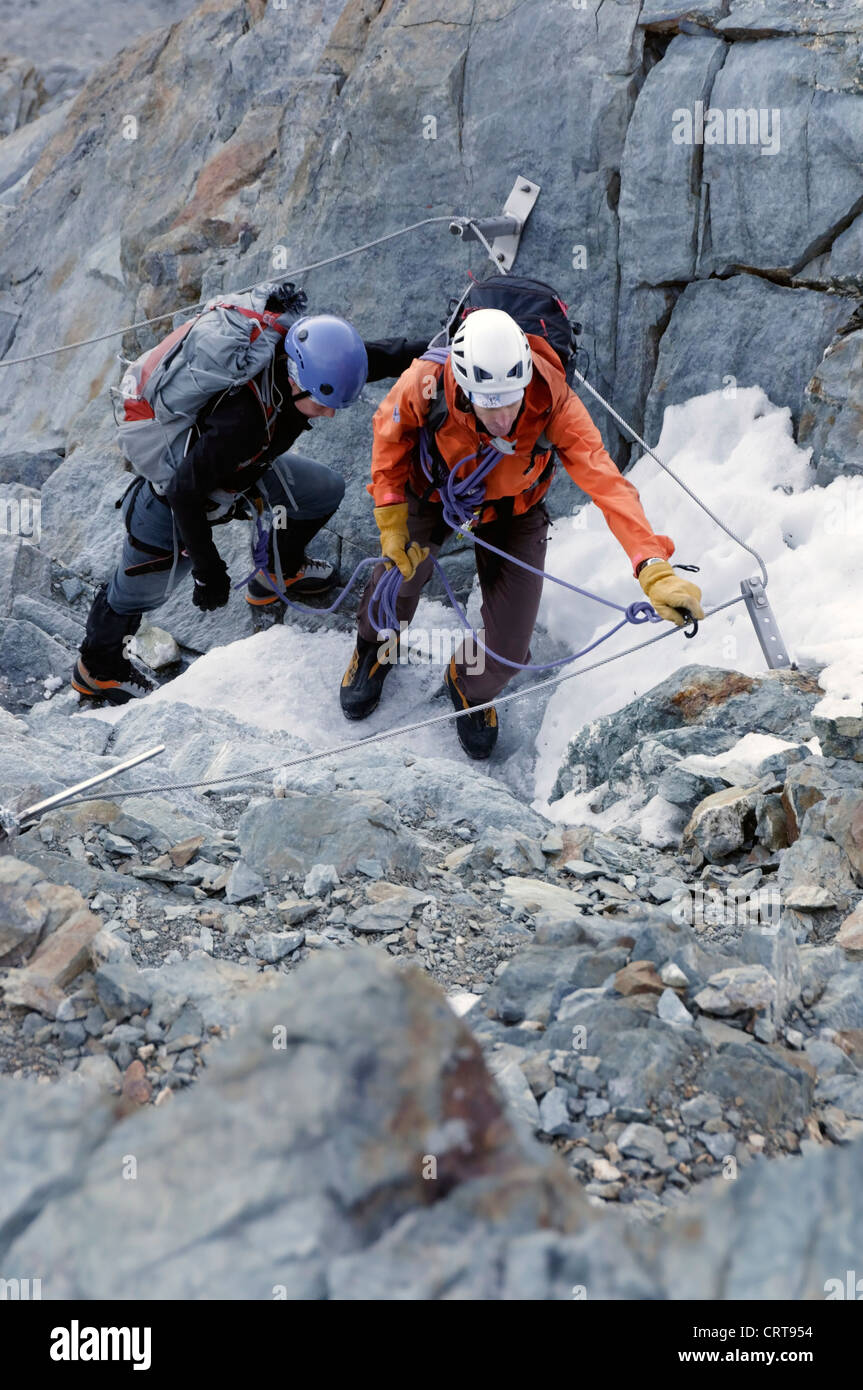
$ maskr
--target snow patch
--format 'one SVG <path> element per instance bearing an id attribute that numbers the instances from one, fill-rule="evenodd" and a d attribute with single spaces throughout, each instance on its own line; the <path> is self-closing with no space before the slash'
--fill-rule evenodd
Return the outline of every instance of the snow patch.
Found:
<path id="1" fill-rule="evenodd" d="M 826 488 L 813 486 L 809 455 L 793 439 L 789 409 L 774 406 L 760 387 L 739 389 L 732 400 L 718 390 L 666 410 L 657 453 L 732 530 L 762 555 L 769 571 L 768 596 L 793 662 L 827 666 L 819 681 L 848 714 L 850 703 L 863 701 L 863 638 L 858 622 L 849 619 L 855 596 L 863 587 L 863 477 L 838 477 Z M 562 684 L 550 699 L 538 737 L 534 809 L 557 820 L 570 819 L 582 793 L 558 803 L 552 812 L 546 803 L 570 739 L 588 722 L 620 709 L 686 664 L 696 663 L 758 675 L 766 664 L 742 602 L 704 622 L 692 641 L 678 631 L 648 649 Z M 652 527 L 676 540 L 673 562 L 698 563 L 701 572 L 690 577 L 701 587 L 706 609 L 739 596 L 741 580 L 758 573 L 756 561 L 718 527 L 649 456 L 642 457 L 626 475 L 637 488 Z M 549 571 L 625 606 L 642 593 L 597 507 L 589 504 L 576 517 L 555 522 L 546 556 Z M 581 649 L 613 625 L 617 615 L 546 583 L 539 619 L 563 649 Z M 603 658 L 634 644 L 645 630 L 627 627 L 600 648 Z"/>

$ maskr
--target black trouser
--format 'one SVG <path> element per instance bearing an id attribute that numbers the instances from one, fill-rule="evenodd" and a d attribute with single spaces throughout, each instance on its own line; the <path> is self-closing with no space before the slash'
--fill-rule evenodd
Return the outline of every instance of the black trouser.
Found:
<path id="1" fill-rule="evenodd" d="M 116 663 L 122 656 L 124 639 L 136 631 L 144 614 L 163 605 L 173 587 L 190 573 L 192 562 L 182 549 L 170 507 L 145 481 L 130 488 L 122 502 L 122 511 L 127 530 L 121 560 L 110 581 L 99 590 L 90 611 L 80 656 L 97 677 L 100 665 Z M 293 577 L 302 565 L 307 544 L 335 513 L 344 495 L 344 479 L 332 469 L 289 452 L 278 457 L 279 472 L 270 467 L 257 484 L 271 507 L 279 509 L 284 523 L 273 528 L 283 577 Z M 275 565 L 271 538 L 269 565 Z M 246 515 L 255 515 L 250 502 L 246 507 Z"/>
<path id="2" fill-rule="evenodd" d="M 512 662 L 527 663 L 543 587 L 543 578 L 477 546 L 475 556 L 481 592 L 484 641 L 489 648 Z M 410 581 L 403 581 L 395 608 L 398 620 L 410 622 L 416 611 L 422 590 L 433 574 L 433 560 L 452 531 L 443 524 L 441 503 L 422 500 L 407 489 L 409 538 L 431 550 Z M 524 514 L 503 516 L 475 528 L 477 536 L 538 570 L 544 570 L 547 534 L 551 519 L 544 504 L 540 501 Z M 454 657 L 462 691 L 471 704 L 479 704 L 494 699 L 518 671 L 484 652 L 482 662 L 467 659 L 464 645 Z M 358 634 L 367 641 L 379 640 L 369 616 L 369 605 L 375 587 L 386 568 L 383 562 L 375 567 L 363 595 L 358 616 Z"/>

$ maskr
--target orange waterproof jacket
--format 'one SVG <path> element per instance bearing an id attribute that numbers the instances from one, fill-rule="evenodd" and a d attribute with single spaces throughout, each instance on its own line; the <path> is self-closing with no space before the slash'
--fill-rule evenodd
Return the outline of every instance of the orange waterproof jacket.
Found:
<path id="1" fill-rule="evenodd" d="M 555 448 L 568 474 L 601 510 L 610 529 L 630 558 L 634 570 L 640 560 L 655 555 L 668 559 L 676 548 L 670 537 L 654 533 L 645 515 L 636 488 L 622 475 L 602 445 L 602 439 L 585 406 L 568 385 L 557 354 L 544 339 L 529 334 L 535 369 L 510 439 L 518 446 L 513 454 L 504 456 L 485 481 L 485 495 L 489 504 L 501 498 L 514 498 L 513 514 L 523 514 L 544 496 L 552 479 L 536 484 L 549 460 L 548 452 L 533 458 L 534 446 L 542 432 Z M 434 362 L 418 359 L 404 372 L 373 416 L 372 482 L 367 487 L 377 507 L 404 501 L 406 484 L 421 497 L 429 486 L 419 462 L 419 432 L 426 419 L 442 369 Z M 476 455 L 489 440 L 471 411 L 459 408 L 460 392 L 448 360 L 441 375 L 450 414 L 436 436 L 436 444 L 449 469 L 470 455 L 461 472 L 464 477 L 477 467 Z M 481 514 L 482 522 L 494 517 L 493 506 Z"/>

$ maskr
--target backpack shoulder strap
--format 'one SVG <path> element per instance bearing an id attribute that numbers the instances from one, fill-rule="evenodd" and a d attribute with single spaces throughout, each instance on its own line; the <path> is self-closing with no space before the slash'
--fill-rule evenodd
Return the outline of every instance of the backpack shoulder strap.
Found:
<path id="1" fill-rule="evenodd" d="M 431 400 L 430 407 L 424 426 L 432 440 L 448 419 L 449 410 L 445 391 L 442 387 L 443 369 L 450 354 L 450 346 L 430 346 L 420 359 L 438 364 L 441 370 L 437 375 L 437 388 Z"/>

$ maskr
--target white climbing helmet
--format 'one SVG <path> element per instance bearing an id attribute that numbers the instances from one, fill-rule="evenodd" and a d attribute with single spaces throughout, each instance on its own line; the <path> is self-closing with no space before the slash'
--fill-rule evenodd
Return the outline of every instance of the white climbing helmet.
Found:
<path id="1" fill-rule="evenodd" d="M 450 359 L 455 380 L 472 403 L 486 409 L 497 409 L 520 401 L 533 375 L 532 352 L 525 333 L 510 315 L 498 309 L 487 308 L 472 311 L 459 327 L 453 339 Z"/>

